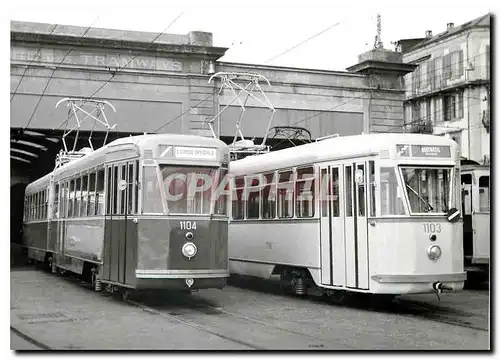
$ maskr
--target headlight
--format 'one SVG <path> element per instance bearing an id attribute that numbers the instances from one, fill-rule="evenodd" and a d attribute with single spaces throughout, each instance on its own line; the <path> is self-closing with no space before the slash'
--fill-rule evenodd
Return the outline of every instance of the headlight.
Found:
<path id="1" fill-rule="evenodd" d="M 428 249 L 427 251 L 429 259 L 436 261 L 440 257 L 442 252 L 440 247 L 437 245 L 431 245 Z"/>
<path id="2" fill-rule="evenodd" d="M 185 243 L 182 248 L 182 252 L 185 257 L 189 259 L 195 256 L 197 252 L 197 248 L 195 244 L 191 242 L 187 242 L 189 243 Z"/>

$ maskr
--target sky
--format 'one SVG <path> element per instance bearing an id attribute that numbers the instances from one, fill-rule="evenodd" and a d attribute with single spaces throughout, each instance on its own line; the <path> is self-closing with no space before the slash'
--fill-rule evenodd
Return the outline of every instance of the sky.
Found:
<path id="1" fill-rule="evenodd" d="M 10 20 L 39 22 L 77 26 L 147 31 L 157 34 L 168 28 L 165 33 L 186 34 L 190 31 L 204 31 L 213 33 L 214 46 L 229 47 L 221 61 L 343 71 L 358 62 L 358 55 L 373 48 L 377 26 L 377 13 L 382 17 L 382 41 L 386 49 L 394 50 L 394 41 L 405 38 L 425 37 L 425 30 L 432 30 L 434 35 L 444 31 L 448 22 L 459 25 L 489 12 L 496 13 L 493 1 L 480 0 L 470 1 L 421 1 L 413 3 L 398 1 L 342 1 L 298 0 L 280 1 L 276 0 L 234 1 L 213 0 L 204 2 L 195 0 L 175 1 L 105 1 L 89 0 L 84 3 L 67 1 L 48 0 L 41 2 L 23 0 L 15 2 L 7 11 Z"/>

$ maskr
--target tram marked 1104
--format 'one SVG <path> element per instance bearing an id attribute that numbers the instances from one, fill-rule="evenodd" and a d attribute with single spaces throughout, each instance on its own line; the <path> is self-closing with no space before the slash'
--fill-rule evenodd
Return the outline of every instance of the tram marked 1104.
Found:
<path id="1" fill-rule="evenodd" d="M 43 262 L 53 271 L 61 270 L 77 273 L 92 282 L 98 291 L 104 284 L 109 289 L 175 289 L 187 291 L 196 289 L 224 287 L 228 276 L 228 230 L 227 197 L 215 195 L 216 186 L 227 176 L 229 162 L 229 150 L 226 144 L 216 139 L 186 135 L 155 134 L 122 138 L 73 160 L 27 186 L 25 194 L 23 233 L 23 245 L 30 259 Z M 202 180 L 208 178 L 212 184 L 206 186 Z"/>

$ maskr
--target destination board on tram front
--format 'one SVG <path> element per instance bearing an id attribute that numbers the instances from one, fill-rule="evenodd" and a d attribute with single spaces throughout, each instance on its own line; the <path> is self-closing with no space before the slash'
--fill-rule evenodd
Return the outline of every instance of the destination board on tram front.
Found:
<path id="1" fill-rule="evenodd" d="M 397 152 L 398 156 L 407 157 L 428 157 L 451 158 L 451 151 L 450 146 L 445 146 L 423 145 L 401 145 L 397 144 Z"/>

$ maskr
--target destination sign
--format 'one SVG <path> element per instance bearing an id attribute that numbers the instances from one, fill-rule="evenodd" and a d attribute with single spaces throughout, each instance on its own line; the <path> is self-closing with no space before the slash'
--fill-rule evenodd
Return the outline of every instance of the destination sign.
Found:
<path id="1" fill-rule="evenodd" d="M 197 159 L 212 160 L 216 160 L 216 150 L 211 148 L 187 147 L 175 147 L 175 157 L 179 158 L 188 159 Z"/>
<path id="2" fill-rule="evenodd" d="M 427 157 L 450 158 L 451 156 L 451 150 L 450 146 L 445 146 L 423 145 L 403 145 L 397 144 L 397 152 L 398 156 L 403 157 Z"/>

